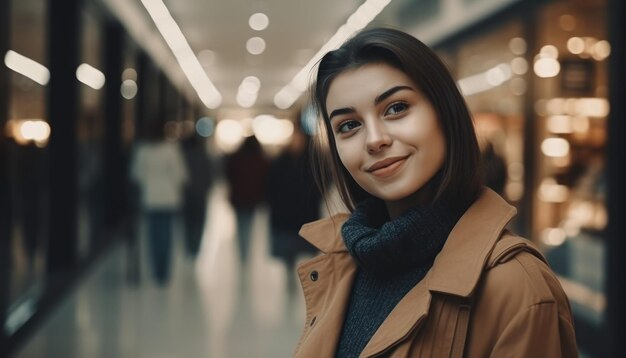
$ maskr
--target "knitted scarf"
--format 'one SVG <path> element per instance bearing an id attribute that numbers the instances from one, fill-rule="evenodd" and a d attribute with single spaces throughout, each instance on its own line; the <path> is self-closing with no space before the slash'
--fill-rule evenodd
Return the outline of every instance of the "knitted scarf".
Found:
<path id="1" fill-rule="evenodd" d="M 442 203 L 419 205 L 415 206 L 394 220 L 389 219 L 384 201 L 372 198 L 361 202 L 351 216 L 344 224 L 341 230 L 343 238 L 349 252 L 357 262 L 360 268 L 374 274 L 386 275 L 404 272 L 412 268 L 419 267 L 432 260 L 444 245 L 447 237 L 461 215 L 463 211 L 455 210 Z"/>
<path id="2" fill-rule="evenodd" d="M 337 357 L 357 357 L 379 327 L 396 305 L 409 290 L 422 280 L 432 265 L 435 258 L 442 248 L 450 232 L 462 214 L 464 210 L 454 210 L 444 204 L 439 203 L 415 206 L 397 218 L 390 220 L 384 202 L 377 199 L 369 199 L 360 203 L 341 229 L 343 239 L 351 256 L 355 259 L 359 268 L 352 290 L 337 351 Z"/>

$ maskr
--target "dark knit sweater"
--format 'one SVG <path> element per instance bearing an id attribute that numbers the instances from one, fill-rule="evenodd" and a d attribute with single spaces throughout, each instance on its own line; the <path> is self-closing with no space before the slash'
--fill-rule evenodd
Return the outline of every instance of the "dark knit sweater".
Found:
<path id="1" fill-rule="evenodd" d="M 453 210 L 441 204 L 416 206 L 394 220 L 389 220 L 384 202 L 371 199 L 361 203 L 342 227 L 342 237 L 350 253 L 358 265 L 358 270 L 347 309 L 342 332 L 336 352 L 337 357 L 358 357 L 381 324 L 405 294 L 421 281 L 431 267 L 436 256 L 442 248 L 450 232 L 462 214 L 460 210 Z"/>

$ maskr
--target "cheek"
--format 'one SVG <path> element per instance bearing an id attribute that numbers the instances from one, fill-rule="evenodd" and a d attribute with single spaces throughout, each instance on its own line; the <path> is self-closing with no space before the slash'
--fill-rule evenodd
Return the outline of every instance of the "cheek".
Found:
<path id="1" fill-rule="evenodd" d="M 446 160 L 447 152 L 446 141 L 442 134 L 440 133 L 432 137 L 433 142 L 432 143 L 432 154 L 431 156 L 432 160 L 432 164 L 436 171 L 440 169 L 444 164 Z"/>
<path id="2" fill-rule="evenodd" d="M 343 165 L 352 173 L 352 168 L 355 164 L 356 159 L 357 160 L 355 151 L 353 147 L 349 143 L 341 142 L 343 143 L 338 143 L 336 147 L 338 155 Z"/>

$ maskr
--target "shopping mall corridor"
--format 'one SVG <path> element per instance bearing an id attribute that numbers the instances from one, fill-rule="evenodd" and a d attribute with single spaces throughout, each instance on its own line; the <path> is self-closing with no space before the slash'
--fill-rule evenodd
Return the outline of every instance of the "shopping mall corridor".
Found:
<path id="1" fill-rule="evenodd" d="M 200 253 L 196 260 L 185 256 L 180 225 L 175 228 L 175 239 L 171 279 L 166 287 L 158 287 L 150 275 L 145 230 L 141 229 L 139 277 L 134 283 L 128 279 L 133 266 L 131 250 L 125 243 L 116 244 L 110 252 L 93 265 L 74 290 L 55 309 L 35 333 L 16 354 L 16 358 L 43 357 L 115 357 L 150 358 L 183 357 L 291 357 L 304 321 L 304 302 L 300 292 L 288 293 L 287 279 L 296 280 L 295 273 L 287 273 L 284 265 L 268 255 L 267 213 L 264 209 L 258 210 L 254 218 L 250 261 L 246 270 L 239 262 L 236 244 L 234 215 L 227 198 L 227 190 L 225 184 L 217 183 L 209 196 L 207 218 Z"/>

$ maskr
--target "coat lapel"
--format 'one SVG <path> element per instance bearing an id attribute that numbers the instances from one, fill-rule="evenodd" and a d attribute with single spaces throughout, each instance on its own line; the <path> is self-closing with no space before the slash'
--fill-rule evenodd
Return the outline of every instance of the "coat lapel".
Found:
<path id="1" fill-rule="evenodd" d="M 347 252 L 340 254 L 322 256 L 300 266 L 298 270 L 304 293 L 307 310 L 305 331 L 297 353 L 297 357 L 334 357 L 337 345 L 339 340 L 356 271 L 356 265 L 351 263 L 352 259 Z M 312 272 L 317 272 L 316 280 L 312 281 L 310 277 Z M 333 270 L 338 268 L 341 272 L 337 272 Z"/>
<path id="2" fill-rule="evenodd" d="M 432 278 L 429 285 L 429 290 L 450 294 L 463 297 L 467 297 L 471 295 L 477 284 L 487 260 L 502 232 L 508 223 L 516 215 L 516 209 L 510 205 L 501 197 L 490 189 L 485 188 L 482 194 L 460 219 L 451 232 L 442 250 L 435 260 L 432 270 Z"/>
<path id="3" fill-rule="evenodd" d="M 436 258 L 433 266 L 421 282 L 405 295 L 392 311 L 373 336 L 362 353 L 362 357 L 374 356 L 390 348 L 408 336 L 427 317 L 432 299 L 432 292 L 437 292 L 464 297 L 470 296 L 476 287 L 486 262 L 503 229 L 517 211 L 492 190 L 485 188 L 480 196 L 464 214 L 451 232 L 442 250 Z M 316 318 L 317 327 L 307 327 L 301 346 L 307 341 L 322 343 L 324 347 L 318 347 L 318 354 L 323 350 L 328 350 L 327 354 L 320 354 L 316 356 L 333 356 L 339 338 L 356 268 L 348 253 L 340 234 L 340 227 L 350 215 L 340 214 L 330 218 L 321 220 L 305 225 L 300 232 L 301 236 L 326 254 L 339 252 L 339 255 L 325 255 L 304 264 L 300 267 L 299 272 L 307 302 L 307 325 L 317 311 L 322 315 Z M 320 277 L 323 269 L 329 281 L 317 284 L 330 285 L 313 290 L 312 282 L 307 282 L 307 276 L 314 267 L 319 267 Z M 324 297 L 312 295 L 313 291 L 323 293 Z M 339 269 L 343 272 L 332 272 Z"/>
<path id="4" fill-rule="evenodd" d="M 490 253 L 505 226 L 515 214 L 516 210 L 497 194 L 489 189 L 485 188 L 482 194 L 460 219 L 451 232 L 442 250 L 436 258 L 433 266 L 424 279 L 403 297 L 379 328 L 361 354 L 362 358 L 374 356 L 388 349 L 408 336 L 413 330 L 428 313 L 432 299 L 432 292 L 439 292 L 464 297 L 470 296 L 477 284 Z"/>
<path id="5" fill-rule="evenodd" d="M 298 267 L 298 274 L 302 285 L 307 309 L 305 330 L 296 353 L 297 357 L 333 357 L 338 343 L 357 268 L 343 243 L 340 232 L 341 226 L 350 215 L 341 214 L 304 225 L 299 234 L 325 254 L 304 263 Z M 315 281 L 311 278 L 315 271 Z"/>

